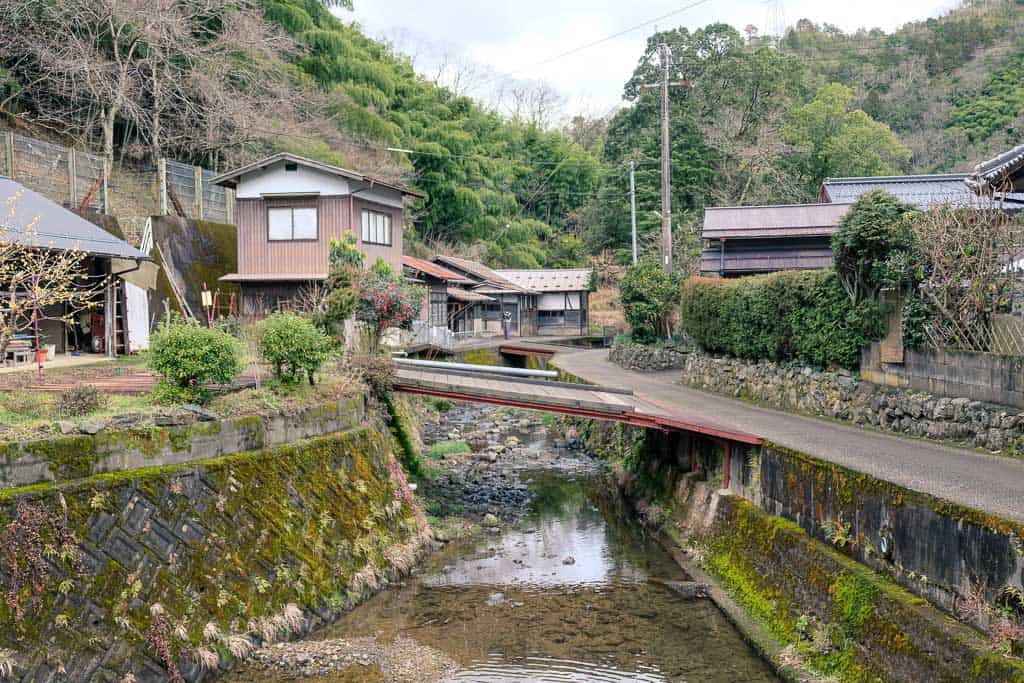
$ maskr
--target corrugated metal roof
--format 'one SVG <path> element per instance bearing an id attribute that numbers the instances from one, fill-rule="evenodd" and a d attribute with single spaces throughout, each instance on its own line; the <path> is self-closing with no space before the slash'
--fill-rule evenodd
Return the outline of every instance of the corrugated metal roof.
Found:
<path id="1" fill-rule="evenodd" d="M 841 219 L 851 205 L 846 203 L 825 203 L 820 204 L 722 207 L 709 207 L 705 209 L 704 224 L 702 235 L 703 239 L 774 238 L 833 235 Z"/>
<path id="2" fill-rule="evenodd" d="M 494 301 L 491 297 L 472 291 L 454 287 L 449 287 L 445 290 L 449 298 L 465 303 L 484 303 Z"/>
<path id="3" fill-rule="evenodd" d="M 538 292 L 573 291 L 584 291 L 589 289 L 592 269 L 541 269 L 519 270 L 501 270 L 495 271 L 503 277 L 522 287 Z"/>
<path id="4" fill-rule="evenodd" d="M 402 185 L 381 180 L 369 175 L 317 161 L 286 152 L 282 152 L 250 163 L 212 178 L 211 183 L 234 188 L 242 175 L 258 170 L 282 161 L 294 163 L 330 174 L 352 180 L 356 180 L 392 189 L 407 195 L 424 198 L 424 194 L 406 187 Z"/>
<path id="5" fill-rule="evenodd" d="M 488 267 L 478 262 L 453 256 L 437 255 L 433 260 L 465 273 L 481 281 L 481 284 L 493 286 L 486 290 L 478 287 L 481 291 L 493 292 L 509 291 L 521 293 L 535 293 L 512 282 Z"/>
<path id="6" fill-rule="evenodd" d="M 965 183 L 972 175 L 963 173 L 898 176 L 831 178 L 824 180 L 821 190 L 822 199 L 834 203 L 850 203 L 856 201 L 865 192 L 875 189 L 881 189 L 918 208 L 925 209 L 941 204 L 952 204 L 966 207 L 997 208 L 1001 202 L 979 197 Z M 1005 195 L 1008 201 L 1024 202 L 1024 194 L 1013 193 Z M 1005 206 L 1012 210 L 1021 207 Z"/>
<path id="7" fill-rule="evenodd" d="M 411 269 L 434 277 L 443 281 L 465 284 L 472 284 L 474 281 L 433 262 L 411 256 L 405 255 L 402 258 L 403 265 Z"/>
<path id="8" fill-rule="evenodd" d="M 131 245 L 47 198 L 6 177 L 0 177 L 0 238 L 32 246 L 66 251 L 75 250 L 95 255 L 149 261 L 153 259 Z"/>

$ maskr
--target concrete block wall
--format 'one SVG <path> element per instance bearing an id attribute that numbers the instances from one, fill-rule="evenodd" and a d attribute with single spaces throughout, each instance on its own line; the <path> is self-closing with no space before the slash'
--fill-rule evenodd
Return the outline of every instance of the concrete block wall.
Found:
<path id="1" fill-rule="evenodd" d="M 118 430 L 104 430 L 94 435 L 81 435 L 0 445 L 0 490 L 47 482 L 77 480 L 101 473 L 124 471 L 147 467 L 175 465 L 283 445 L 356 427 L 365 420 L 366 406 L 363 396 L 312 406 L 297 413 L 235 418 L 212 422 L 198 422 L 161 427 L 156 426 Z"/>
<path id="2" fill-rule="evenodd" d="M 873 343 L 862 352 L 861 376 L 868 381 L 883 386 L 914 389 L 939 396 L 967 398 L 971 400 L 1000 404 L 1024 409 L 1024 357 L 949 350 L 904 351 L 904 364 L 882 363 L 879 343 Z"/>

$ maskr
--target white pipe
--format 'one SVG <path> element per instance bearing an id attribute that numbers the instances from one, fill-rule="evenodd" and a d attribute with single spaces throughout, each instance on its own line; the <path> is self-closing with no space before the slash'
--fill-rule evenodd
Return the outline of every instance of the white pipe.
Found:
<path id="1" fill-rule="evenodd" d="M 538 370 L 518 368 L 448 362 L 398 358 L 394 359 L 395 365 L 414 367 L 476 372 L 523 377 L 539 377 L 555 379 L 559 376 L 557 371 Z"/>

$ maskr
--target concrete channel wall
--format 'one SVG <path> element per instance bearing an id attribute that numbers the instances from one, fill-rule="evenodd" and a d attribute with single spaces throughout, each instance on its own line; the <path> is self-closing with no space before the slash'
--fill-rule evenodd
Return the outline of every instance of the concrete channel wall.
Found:
<path id="1" fill-rule="evenodd" d="M 46 572 L 39 583 L 30 582 L 0 603 L 0 651 L 13 666 L 10 680 L 35 681 L 167 683 L 175 667 L 188 682 L 210 681 L 256 647 L 303 634 L 331 621 L 412 564 L 422 551 L 429 532 L 393 454 L 393 442 L 386 430 L 373 424 L 281 446 L 188 462 L 99 474 L 65 484 L 50 484 L 0 492 L 0 529 L 34 529 L 49 543 L 61 537 L 74 546 L 73 554 L 54 553 L 48 556 Z M 33 533 L 10 534 L 17 559 L 39 553 Z M 11 586 L 10 554 L 0 564 L 0 585 Z M 264 439 L 276 441 L 292 428 L 280 423 L 280 431 L 267 431 Z"/>
<path id="2" fill-rule="evenodd" d="M 963 605 L 994 604 L 1001 595 L 1022 590 L 1024 526 L 935 498 L 768 443 L 761 447 L 731 446 L 727 478 L 723 443 L 681 433 L 663 433 L 620 425 L 579 422 L 576 427 L 592 451 L 625 465 L 618 478 L 623 491 L 634 503 L 640 517 L 664 531 L 679 547 L 693 548 L 724 584 L 741 597 L 745 607 L 781 639 L 798 639 L 797 622 L 827 628 L 841 622 L 853 612 L 861 615 L 846 625 L 863 668 L 884 680 L 1024 680 L 1022 662 L 989 660 L 985 654 L 991 645 L 975 631 L 950 619 L 948 615 L 962 616 L 983 629 L 993 611 L 982 609 L 965 615 Z M 851 591 L 863 605 L 844 604 Z"/>
<path id="3" fill-rule="evenodd" d="M 358 397 L 336 402 L 327 402 L 306 408 L 296 413 L 241 417 L 209 422 L 187 422 L 180 424 L 122 429 L 105 429 L 93 435 L 77 435 L 51 439 L 0 444 L 0 490 L 46 482 L 75 480 L 98 474 L 158 466 L 176 465 L 196 460 L 214 458 L 240 452 L 262 449 L 349 429 L 362 423 L 366 415 L 365 398 Z"/>

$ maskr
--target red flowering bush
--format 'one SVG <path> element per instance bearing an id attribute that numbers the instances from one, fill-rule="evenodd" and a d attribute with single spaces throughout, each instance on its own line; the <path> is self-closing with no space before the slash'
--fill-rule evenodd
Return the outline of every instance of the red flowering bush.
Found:
<path id="1" fill-rule="evenodd" d="M 407 282 L 398 275 L 371 270 L 361 273 L 357 283 L 356 319 L 367 324 L 377 339 L 384 330 L 393 327 L 403 329 L 410 329 L 413 321 L 417 319 L 424 297 L 424 290 Z"/>

